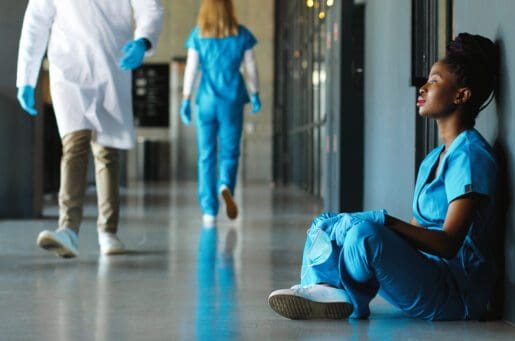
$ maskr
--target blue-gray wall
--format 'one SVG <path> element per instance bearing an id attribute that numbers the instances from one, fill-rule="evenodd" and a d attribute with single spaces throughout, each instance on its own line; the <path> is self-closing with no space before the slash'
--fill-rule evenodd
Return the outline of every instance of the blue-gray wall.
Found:
<path id="1" fill-rule="evenodd" d="M 0 218 L 26 217 L 34 215 L 36 210 L 35 203 L 35 180 L 33 176 L 35 153 L 33 146 L 35 127 L 36 123 L 20 110 L 16 100 L 16 89 L 15 85 L 18 44 L 23 16 L 27 1 L 0 0 L 0 39 L 2 46 L 0 50 L 0 164 Z"/>
<path id="2" fill-rule="evenodd" d="M 406 219 L 411 218 L 411 203 L 415 177 L 415 90 L 410 84 L 411 40 L 411 0 L 382 0 L 366 1 L 365 20 L 365 114 L 364 209 L 386 208 L 392 215 Z"/>
<path id="3" fill-rule="evenodd" d="M 508 184 L 507 193 L 512 197 L 515 190 L 515 183 L 513 178 L 515 174 L 515 116 L 513 112 L 515 105 L 515 95 L 513 91 L 515 84 L 515 23 L 513 16 L 515 9 L 515 2 L 511 0 L 454 0 L 454 33 L 467 32 L 484 35 L 498 42 L 500 46 L 500 93 L 495 104 L 490 106 L 486 111 L 480 114 L 477 126 L 492 142 L 497 142 L 505 148 L 507 162 L 505 171 L 508 175 Z M 506 265 L 506 282 L 505 319 L 515 323 L 515 204 L 512 200 L 508 208 L 506 223 L 505 245 Z"/>

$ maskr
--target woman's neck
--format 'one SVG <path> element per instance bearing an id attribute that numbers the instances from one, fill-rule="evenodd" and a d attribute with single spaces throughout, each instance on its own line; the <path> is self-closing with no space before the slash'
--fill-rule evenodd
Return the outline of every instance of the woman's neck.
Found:
<path id="1" fill-rule="evenodd" d="M 461 120 L 461 115 L 451 115 L 444 118 L 437 119 L 436 121 L 438 128 L 440 137 L 445 145 L 445 150 L 447 150 L 456 137 L 462 132 L 466 130 L 471 128 L 470 125 L 464 123 L 462 119 Z"/>

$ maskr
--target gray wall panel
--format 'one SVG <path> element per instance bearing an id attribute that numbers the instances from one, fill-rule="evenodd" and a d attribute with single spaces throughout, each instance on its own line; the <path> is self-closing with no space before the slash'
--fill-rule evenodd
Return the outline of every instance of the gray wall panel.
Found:
<path id="1" fill-rule="evenodd" d="M 410 86 L 411 34 L 411 0 L 376 1 L 366 1 L 365 49 L 365 152 L 364 209 L 386 208 L 390 213 L 403 219 L 409 219 L 411 215 L 411 204 L 415 178 L 415 99 L 415 88 Z"/>
<path id="2" fill-rule="evenodd" d="M 16 89 L 15 85 L 18 44 L 23 17 L 27 1 L 12 1 L 2 0 L 0 7 L 0 40 L 2 44 L 0 51 L 0 113 L 1 117 L 0 132 L 0 217 L 24 217 L 33 215 L 36 209 L 34 205 L 34 179 L 32 174 L 34 156 L 33 137 L 35 122 L 26 114 L 21 111 L 16 100 Z"/>
<path id="3" fill-rule="evenodd" d="M 454 10 L 454 33 L 467 32 L 484 35 L 499 42 L 500 46 L 501 73 L 500 82 L 500 94 L 494 104 L 481 113 L 476 126 L 490 141 L 499 143 L 506 148 L 507 165 L 505 170 L 508 175 L 508 195 L 512 197 L 515 190 L 515 182 L 513 178 L 515 171 L 515 116 L 513 112 L 515 105 L 515 98 L 513 91 L 515 84 L 515 22 L 512 17 L 515 9 L 515 3 L 511 0 L 496 0 L 492 1 L 476 0 L 454 0 L 455 5 Z M 509 204 L 506 220 L 505 250 L 506 260 L 506 282 L 505 319 L 515 323 L 515 206 L 513 198 Z"/>

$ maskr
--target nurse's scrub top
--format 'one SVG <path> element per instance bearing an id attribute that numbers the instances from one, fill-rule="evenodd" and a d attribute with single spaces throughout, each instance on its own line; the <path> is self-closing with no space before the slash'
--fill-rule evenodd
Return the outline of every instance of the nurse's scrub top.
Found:
<path id="1" fill-rule="evenodd" d="M 421 164 L 415 188 L 415 193 L 412 207 L 414 216 L 419 224 L 431 229 L 442 229 L 447 212 L 448 205 L 454 200 L 470 194 L 480 195 L 483 199 L 461 248 L 452 260 L 441 259 L 443 266 L 448 266 L 453 274 L 468 310 L 468 317 L 474 318 L 486 311 L 486 307 L 490 298 L 496 277 L 496 273 L 492 249 L 496 231 L 495 226 L 495 198 L 497 167 L 491 147 L 476 129 L 469 129 L 459 134 L 451 144 L 442 160 L 436 176 L 435 171 L 440 155 L 444 149 L 444 145 L 439 146 L 429 153 Z"/>
<path id="2" fill-rule="evenodd" d="M 202 102 L 206 100 L 216 101 L 221 100 L 233 103 L 243 104 L 249 102 L 249 96 L 240 70 L 240 66 L 244 57 L 245 52 L 253 47 L 258 42 L 253 34 L 244 26 L 240 24 L 237 35 L 220 38 L 201 37 L 199 27 L 194 28 L 186 42 L 185 47 L 188 49 L 193 49 L 197 51 L 199 55 L 199 62 L 202 73 L 199 87 L 197 92 L 196 103 Z"/>

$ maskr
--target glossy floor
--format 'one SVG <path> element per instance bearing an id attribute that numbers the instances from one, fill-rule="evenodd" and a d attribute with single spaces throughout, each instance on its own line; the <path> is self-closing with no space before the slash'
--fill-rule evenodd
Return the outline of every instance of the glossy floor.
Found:
<path id="1" fill-rule="evenodd" d="M 336 339 L 377 340 L 515 340 L 515 328 L 503 322 L 453 322 L 435 323 L 412 320 L 380 299 L 373 301 L 371 319 L 364 321 L 290 321 L 275 314 L 267 305 L 267 295 L 274 289 L 288 287 L 297 282 L 301 252 L 306 228 L 313 216 L 320 211 L 320 204 L 298 190 L 255 185 L 240 187 L 236 195 L 241 214 L 233 223 L 221 217 L 216 229 L 203 229 L 196 199 L 195 184 L 135 185 L 124 191 L 120 235 L 130 251 L 127 255 L 104 257 L 99 255 L 96 241 L 94 192 L 89 194 L 84 223 L 80 235 L 80 257 L 65 261 L 35 247 L 36 236 L 42 228 L 54 228 L 58 210 L 54 203 L 45 207 L 45 218 L 40 220 L 0 221 L 0 340 L 284 340 L 291 339 L 314 340 Z"/>

